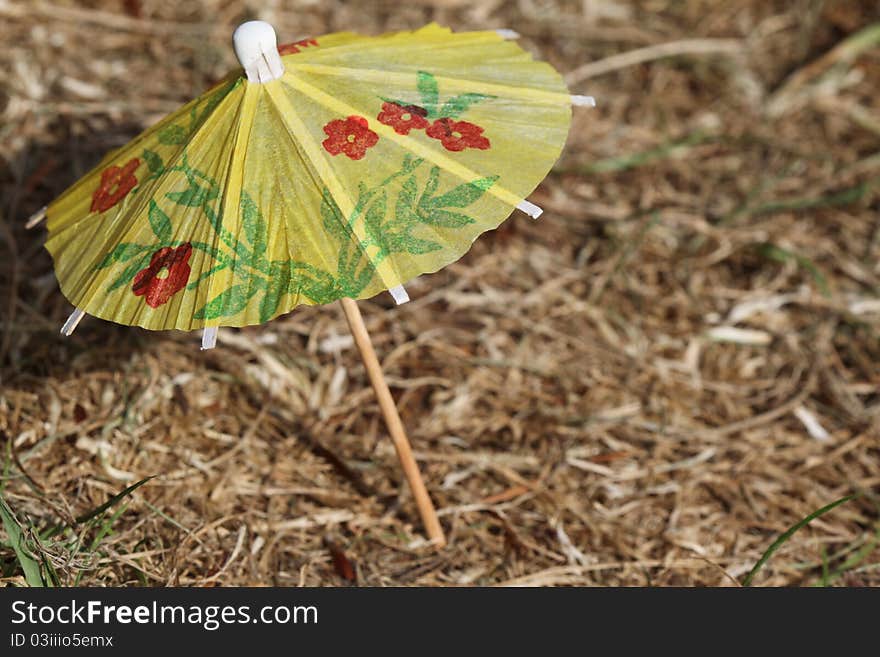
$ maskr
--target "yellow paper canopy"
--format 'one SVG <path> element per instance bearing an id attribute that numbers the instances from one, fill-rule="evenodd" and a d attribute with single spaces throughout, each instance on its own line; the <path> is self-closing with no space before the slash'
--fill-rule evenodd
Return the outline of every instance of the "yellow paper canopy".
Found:
<path id="1" fill-rule="evenodd" d="M 342 32 L 279 47 L 284 75 L 266 83 L 249 82 L 239 70 L 111 155 L 47 208 L 48 248 L 53 257 L 61 289 L 70 302 L 87 313 L 111 321 L 153 329 L 190 329 L 260 324 L 301 304 L 323 304 L 343 297 L 366 298 L 448 265 L 464 254 L 479 234 L 498 226 L 547 174 L 565 143 L 570 120 L 570 96 L 560 76 L 547 64 L 535 61 L 517 45 L 490 31 L 456 34 L 432 24 L 420 30 L 369 38 Z"/>

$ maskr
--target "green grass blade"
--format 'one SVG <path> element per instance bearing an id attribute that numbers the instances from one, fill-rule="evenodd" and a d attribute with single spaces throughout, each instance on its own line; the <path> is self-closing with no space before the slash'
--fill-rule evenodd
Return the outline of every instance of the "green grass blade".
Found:
<path id="1" fill-rule="evenodd" d="M 785 249 L 769 242 L 764 242 L 757 246 L 758 252 L 761 256 L 769 260 L 782 263 L 793 262 L 810 274 L 821 293 L 826 297 L 830 296 L 830 292 L 827 279 L 817 266 L 809 258 Z"/>
<path id="2" fill-rule="evenodd" d="M 111 498 L 106 502 L 93 510 L 76 518 L 75 521 L 78 525 L 84 523 L 98 516 L 132 493 L 138 488 L 156 476 L 153 475 L 133 484 Z"/>
<path id="3" fill-rule="evenodd" d="M 790 539 L 793 534 L 816 518 L 830 511 L 836 507 L 854 498 L 856 495 L 848 495 L 833 502 L 813 512 L 798 522 L 781 535 L 765 552 L 745 578 L 742 583 L 743 587 L 750 586 L 755 576 L 777 550 Z"/>
<path id="4" fill-rule="evenodd" d="M 671 140 L 651 149 L 621 155 L 596 161 L 583 167 L 578 168 L 580 172 L 587 174 L 615 173 L 638 168 L 669 159 L 679 159 L 687 156 L 693 148 L 718 139 L 716 135 L 698 131 L 678 140 Z"/>
<path id="5" fill-rule="evenodd" d="M 814 586 L 828 586 L 846 573 L 855 571 L 857 567 L 861 565 L 864 560 L 871 555 L 880 543 L 880 528 L 876 533 L 861 546 L 851 552 L 841 564 L 829 572 L 825 581 L 821 581 L 812 585 Z"/>
<path id="6" fill-rule="evenodd" d="M 822 562 L 821 565 L 822 572 L 821 573 L 821 587 L 827 587 L 830 581 L 829 574 L 829 562 L 827 552 L 824 546 L 821 551 Z"/>
<path id="7" fill-rule="evenodd" d="M 10 544 L 23 571 L 25 580 L 30 587 L 42 587 L 46 584 L 43 579 L 39 562 L 34 557 L 26 544 L 25 537 L 20 525 L 11 509 L 4 499 L 0 496 L 0 516 Z"/>

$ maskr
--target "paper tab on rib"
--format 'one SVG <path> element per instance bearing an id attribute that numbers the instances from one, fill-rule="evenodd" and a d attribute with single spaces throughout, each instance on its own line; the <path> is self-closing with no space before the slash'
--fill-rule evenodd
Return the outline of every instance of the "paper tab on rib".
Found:
<path id="1" fill-rule="evenodd" d="M 66 336 L 70 336 L 74 331 L 84 316 L 85 314 L 83 310 L 76 308 L 66 320 L 61 329 L 61 333 Z"/>
<path id="2" fill-rule="evenodd" d="M 596 107 L 596 102 L 595 98 L 591 96 L 581 95 L 571 95 L 571 102 L 573 106 L 578 106 Z"/>
<path id="3" fill-rule="evenodd" d="M 44 206 L 30 217 L 25 226 L 26 229 L 31 229 L 38 225 L 46 216 L 47 207 Z"/>
<path id="4" fill-rule="evenodd" d="M 496 29 L 495 32 L 502 38 L 508 40 L 512 40 L 519 39 L 521 35 L 513 29 Z"/>
<path id="5" fill-rule="evenodd" d="M 396 304 L 401 305 L 411 300 L 403 285 L 399 285 L 389 289 L 388 291 L 393 297 Z"/>
<path id="6" fill-rule="evenodd" d="M 215 348 L 217 339 L 218 327 L 207 327 L 203 330 L 201 350 L 206 350 Z"/>
<path id="7" fill-rule="evenodd" d="M 516 207 L 521 211 L 525 213 L 531 217 L 531 218 L 536 219 L 543 213 L 543 210 L 538 206 L 526 200 L 522 200 Z"/>

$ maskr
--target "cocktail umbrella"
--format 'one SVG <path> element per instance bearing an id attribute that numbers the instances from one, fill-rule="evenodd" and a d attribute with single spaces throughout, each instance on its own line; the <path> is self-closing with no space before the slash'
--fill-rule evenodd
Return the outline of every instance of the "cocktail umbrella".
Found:
<path id="1" fill-rule="evenodd" d="M 203 330 L 202 348 L 214 347 L 218 327 L 261 324 L 302 304 L 324 304 L 340 299 L 430 539 L 441 546 L 445 539 L 355 301 L 389 290 L 399 304 L 409 299 L 402 284 L 422 274 L 434 272 L 461 257 L 480 233 L 497 227 L 516 207 L 537 219 L 542 210 L 525 200 L 558 158 L 567 136 L 571 104 L 593 104 L 590 97 L 570 96 L 559 74 L 548 64 L 537 62 L 512 41 L 510 31 L 455 33 L 436 25 L 372 38 L 341 32 L 277 47 L 274 30 L 263 21 L 242 23 L 232 37 L 242 68 L 113 153 L 29 222 L 30 227 L 46 216 L 50 250 L 62 292 L 76 308 L 61 330 L 69 336 L 84 315 L 149 329 Z"/>

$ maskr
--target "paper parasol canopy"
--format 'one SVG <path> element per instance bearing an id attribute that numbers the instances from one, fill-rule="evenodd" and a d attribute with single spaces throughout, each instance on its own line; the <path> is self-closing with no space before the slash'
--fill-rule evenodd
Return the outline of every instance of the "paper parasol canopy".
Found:
<path id="1" fill-rule="evenodd" d="M 302 304 L 324 304 L 344 297 L 360 299 L 391 289 L 398 300 L 406 298 L 400 286 L 418 275 L 433 272 L 461 257 L 480 233 L 497 227 L 517 206 L 536 216 L 541 210 L 522 200 L 538 185 L 559 156 L 569 128 L 572 99 L 558 73 L 494 31 L 455 34 L 438 26 L 377 37 L 338 33 L 274 48 L 274 36 L 249 23 L 239 29 L 237 50 L 247 74 L 237 71 L 112 154 L 47 208 L 48 248 L 52 255 L 62 292 L 79 311 L 110 321 L 152 329 L 191 329 L 259 324 Z"/>

